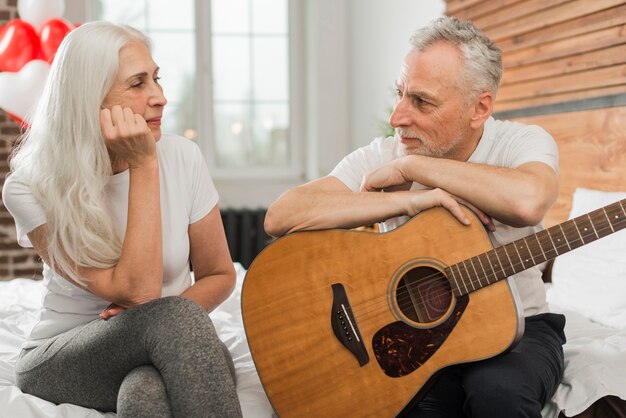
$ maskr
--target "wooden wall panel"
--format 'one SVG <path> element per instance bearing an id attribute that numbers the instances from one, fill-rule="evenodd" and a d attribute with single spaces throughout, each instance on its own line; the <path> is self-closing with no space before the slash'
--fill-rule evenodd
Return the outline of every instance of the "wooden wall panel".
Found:
<path id="1" fill-rule="evenodd" d="M 545 225 L 550 226 L 567 219 L 571 206 L 572 195 L 577 187 L 581 187 L 611 191 L 626 191 L 626 106 L 607 109 L 602 109 L 547 115 L 516 119 L 523 123 L 539 125 L 552 134 L 558 144 L 560 156 L 559 167 L 559 180 L 560 188 L 558 200 L 545 219 Z"/>
<path id="2" fill-rule="evenodd" d="M 495 107 L 496 112 L 522 109 L 574 100 L 626 93 L 626 0 L 447 0 L 447 14 L 472 20 L 493 40 L 500 46 L 503 52 L 504 74 Z"/>
<path id="3" fill-rule="evenodd" d="M 546 96 L 573 91 L 588 90 L 610 86 L 618 85 L 622 82 L 626 81 L 626 65 L 620 65 L 601 68 L 594 68 L 587 71 L 578 72 L 573 74 L 563 74 L 556 77 L 542 78 L 534 80 L 514 83 L 503 87 L 499 95 L 498 99 L 504 101 L 521 100 L 529 97 Z"/>
<path id="4" fill-rule="evenodd" d="M 511 4 L 506 7 L 500 7 L 492 12 L 481 16 L 470 17 L 477 25 L 485 30 L 496 30 L 501 27 L 500 31 L 508 31 L 518 25 L 529 25 L 531 21 L 533 25 L 544 23 L 534 21 L 536 15 L 549 9 L 571 1 L 569 0 L 528 0 Z M 495 40 L 500 38 L 492 38 Z"/>
<path id="5" fill-rule="evenodd" d="M 458 17 L 466 19 L 474 20 L 481 16 L 489 14 L 509 6 L 522 2 L 524 0 L 501 0 L 485 1 L 479 0 L 470 5 L 464 4 L 468 2 L 450 0 L 447 4 L 447 8 L 448 14 L 453 14 Z"/>
<path id="6" fill-rule="evenodd" d="M 498 40 L 498 44 L 505 54 L 512 51 L 530 47 L 536 45 L 542 45 L 555 40 L 575 37 L 579 35 L 589 33 L 606 28 L 614 27 L 626 23 L 626 3 L 616 7 L 602 10 L 551 26 L 530 32 L 518 34 L 510 38 Z"/>
<path id="7" fill-rule="evenodd" d="M 626 43 L 626 26 L 622 25 L 615 26 L 583 34 L 576 36 L 543 43 L 526 48 L 504 52 L 504 59 L 507 70 L 504 75 L 505 79 L 511 71 L 519 69 L 531 64 L 543 64 L 547 61 L 548 63 L 553 60 L 586 53 L 607 48 Z M 624 10 L 624 23 L 626 23 L 626 7 Z"/>
<path id="8" fill-rule="evenodd" d="M 520 114 L 536 114 L 535 112 L 529 112 L 539 106 L 589 99 L 594 97 L 609 96 L 623 94 L 626 89 L 626 83 L 617 85 L 589 90 L 571 91 L 563 93 L 546 96 L 538 96 L 526 98 L 522 100 L 507 102 L 500 102 L 497 106 L 498 111 L 519 111 L 521 108 Z M 529 111 L 528 113 L 523 112 L 525 109 Z M 599 107 L 597 105 L 593 107 Z"/>
<path id="9" fill-rule="evenodd" d="M 611 67 L 626 63 L 626 43 L 620 45 L 568 56 L 546 62 L 539 62 L 527 65 L 509 68 L 502 80 L 502 85 L 507 85 L 540 78 L 553 77 L 558 77 L 562 75 L 579 72 L 596 68 Z"/>
<path id="10" fill-rule="evenodd" d="M 548 28 L 556 24 L 571 20 L 577 19 L 588 14 L 607 9 L 624 3 L 624 0 L 596 0 L 592 1 L 586 0 L 572 0 L 561 3 L 555 7 L 551 7 L 537 10 L 531 14 L 520 16 L 512 15 L 511 20 L 500 23 L 495 26 L 490 25 L 487 19 L 487 24 L 485 29 L 491 39 L 497 42 L 503 39 L 510 38 L 518 34 L 530 32 L 537 29 Z M 535 0 L 526 0 L 523 4 L 527 4 Z"/>

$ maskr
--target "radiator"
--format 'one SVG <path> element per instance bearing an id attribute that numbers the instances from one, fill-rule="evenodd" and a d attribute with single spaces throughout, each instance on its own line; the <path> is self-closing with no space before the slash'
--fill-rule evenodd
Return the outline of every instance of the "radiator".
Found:
<path id="1" fill-rule="evenodd" d="M 269 242 L 271 238 L 266 234 L 263 227 L 266 210 L 262 208 L 256 209 L 227 209 L 221 209 L 221 215 L 232 260 L 241 263 L 243 267 L 247 269 L 258 254 Z"/>

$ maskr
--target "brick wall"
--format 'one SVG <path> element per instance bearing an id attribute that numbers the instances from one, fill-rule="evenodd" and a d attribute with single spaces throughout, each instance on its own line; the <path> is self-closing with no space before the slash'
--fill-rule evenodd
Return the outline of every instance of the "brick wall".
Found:
<path id="1" fill-rule="evenodd" d="M 41 277 L 42 266 L 35 252 L 31 249 L 23 249 L 16 244 L 16 234 L 12 218 L 4 206 L 0 204 L 0 280 L 6 280 L 19 277 L 37 278 Z M 19 126 L 0 109 L 0 185 L 4 184 L 4 179 L 8 170 L 7 158 L 11 151 L 13 144 L 20 134 Z M 0 0 L 0 24 L 4 24 L 17 17 L 17 0 Z"/>
<path id="2" fill-rule="evenodd" d="M 17 0 L 0 0 L 0 23 L 4 24 L 8 21 L 16 17 L 17 17 Z"/>

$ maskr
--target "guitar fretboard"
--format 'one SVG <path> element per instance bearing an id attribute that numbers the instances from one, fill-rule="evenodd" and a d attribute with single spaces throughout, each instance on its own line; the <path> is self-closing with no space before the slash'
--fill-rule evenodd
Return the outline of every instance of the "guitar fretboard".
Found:
<path id="1" fill-rule="evenodd" d="M 620 230 L 626 228 L 626 199 L 609 205 L 551 227 L 450 266 L 445 269 L 445 273 L 451 280 L 452 287 L 456 296 L 464 295 L 479 289 L 575 249 Z"/>

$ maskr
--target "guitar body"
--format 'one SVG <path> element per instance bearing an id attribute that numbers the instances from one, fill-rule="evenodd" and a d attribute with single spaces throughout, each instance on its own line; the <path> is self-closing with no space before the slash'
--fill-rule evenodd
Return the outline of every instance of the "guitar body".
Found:
<path id="1" fill-rule="evenodd" d="M 396 230 L 382 234 L 343 230 L 330 230 L 294 233 L 278 240 L 268 247 L 255 259 L 246 276 L 242 291 L 242 312 L 249 346 L 263 386 L 277 414 L 281 417 L 391 417 L 402 413 L 416 395 L 423 394 L 431 377 L 447 366 L 489 358 L 505 351 L 516 341 L 523 329 L 523 322 L 506 279 L 463 296 L 456 297 L 450 290 L 451 277 L 444 276 L 444 268 L 491 249 L 491 244 L 479 220 L 468 211 L 473 224 L 464 227 L 444 209 L 436 208 L 421 213 Z"/>

